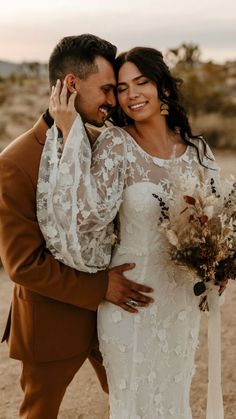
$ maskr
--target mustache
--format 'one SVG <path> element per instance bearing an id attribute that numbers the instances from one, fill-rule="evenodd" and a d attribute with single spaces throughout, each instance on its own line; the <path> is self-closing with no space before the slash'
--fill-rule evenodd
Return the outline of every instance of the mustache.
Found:
<path id="1" fill-rule="evenodd" d="M 114 105 L 114 107 L 108 104 L 103 104 L 98 107 L 101 108 L 102 108 L 108 111 L 110 111 L 114 109 L 115 107 Z"/>

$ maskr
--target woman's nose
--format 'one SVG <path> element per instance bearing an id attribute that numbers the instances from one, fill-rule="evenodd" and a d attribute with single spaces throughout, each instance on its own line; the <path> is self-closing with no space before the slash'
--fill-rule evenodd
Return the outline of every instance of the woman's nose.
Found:
<path id="1" fill-rule="evenodd" d="M 134 99 L 138 97 L 139 95 L 139 94 L 136 88 L 135 87 L 131 87 L 131 85 L 128 91 L 130 100 L 131 99 Z"/>

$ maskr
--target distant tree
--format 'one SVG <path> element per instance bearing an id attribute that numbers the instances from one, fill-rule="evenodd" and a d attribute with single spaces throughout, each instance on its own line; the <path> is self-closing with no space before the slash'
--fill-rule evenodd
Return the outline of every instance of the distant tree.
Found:
<path id="1" fill-rule="evenodd" d="M 198 45 L 191 43 L 184 43 L 179 46 L 180 47 L 175 48 L 172 48 L 167 51 L 167 58 L 170 63 L 170 65 L 174 66 L 181 65 L 189 67 L 194 67 L 198 62 L 199 64 L 200 54 L 200 49 Z"/>
<path id="2" fill-rule="evenodd" d="M 29 62 L 28 65 L 30 72 L 31 70 L 32 75 L 36 77 L 37 79 L 40 75 L 40 63 L 38 62 Z"/>
<path id="3" fill-rule="evenodd" d="M 22 62 L 19 69 L 19 72 L 25 75 L 25 77 L 34 78 L 38 78 L 40 77 L 41 69 L 41 65 L 39 62 L 35 61 L 33 62 Z"/>

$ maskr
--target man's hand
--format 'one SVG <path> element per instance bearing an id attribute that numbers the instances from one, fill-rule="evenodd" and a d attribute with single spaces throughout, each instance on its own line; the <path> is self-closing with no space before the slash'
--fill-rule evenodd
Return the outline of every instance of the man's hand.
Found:
<path id="1" fill-rule="evenodd" d="M 154 301 L 151 297 L 145 295 L 142 293 L 148 293 L 153 292 L 152 288 L 139 284 L 127 279 L 123 274 L 126 271 L 133 269 L 136 265 L 127 263 L 113 268 L 109 272 L 109 278 L 108 287 L 105 299 L 114 304 L 119 306 L 125 310 L 131 313 L 138 313 L 137 307 L 145 307 Z"/>

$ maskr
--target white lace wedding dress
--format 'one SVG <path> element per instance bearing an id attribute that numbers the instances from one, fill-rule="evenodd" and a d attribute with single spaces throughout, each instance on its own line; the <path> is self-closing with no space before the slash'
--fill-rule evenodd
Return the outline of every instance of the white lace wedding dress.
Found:
<path id="1" fill-rule="evenodd" d="M 55 127 L 49 130 L 40 168 L 38 188 L 38 219 L 48 246 L 57 259 L 80 270 L 92 272 L 109 266 L 114 266 L 133 261 L 137 267 L 126 273 L 127 277 L 135 281 L 153 287 L 155 302 L 147 308 L 140 309 L 138 315 L 131 314 L 106 301 L 100 305 L 98 313 L 98 330 L 100 345 L 108 377 L 110 393 L 110 419 L 192 419 L 189 403 L 189 395 L 191 382 L 194 371 L 194 357 L 198 339 L 200 316 L 198 305 L 199 301 L 193 292 L 194 277 L 186 270 L 178 266 L 170 259 L 167 242 L 158 225 L 160 214 L 160 206 L 153 194 L 158 194 L 167 204 L 169 197 L 166 192 L 174 160 L 165 160 L 150 156 L 142 149 L 125 130 L 115 127 L 107 128 L 98 139 L 94 148 L 91 166 L 91 149 L 81 121 L 78 116 L 70 133 L 62 155 L 57 137 L 58 133 Z M 175 159 L 187 175 L 193 178 L 198 176 L 199 162 L 196 148 L 189 145 L 183 155 Z M 198 140 L 199 156 L 205 165 L 210 167 L 205 172 L 213 172 L 214 163 L 207 147 L 207 153 L 210 157 L 204 156 L 204 143 Z M 119 242 L 114 249 L 110 260 L 113 231 L 112 221 L 119 211 Z"/>

